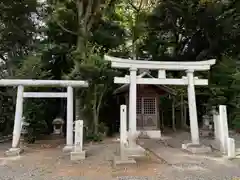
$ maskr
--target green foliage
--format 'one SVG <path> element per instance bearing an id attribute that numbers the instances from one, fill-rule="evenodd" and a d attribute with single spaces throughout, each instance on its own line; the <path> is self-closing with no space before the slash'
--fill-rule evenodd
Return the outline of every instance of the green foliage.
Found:
<path id="1" fill-rule="evenodd" d="M 27 56 L 25 60 L 21 63 L 20 68 L 16 70 L 16 76 L 23 79 L 43 79 L 48 76 L 49 76 L 50 72 L 44 70 L 41 57 L 41 53 L 40 55 L 31 55 Z"/>
<path id="2" fill-rule="evenodd" d="M 94 131 L 94 133 L 91 131 L 87 133 L 86 138 L 87 141 L 101 142 L 107 134 L 108 132 L 108 127 L 102 122 L 98 124 L 98 131 L 96 134 Z"/>
<path id="3" fill-rule="evenodd" d="M 83 115 L 88 121 L 86 122 L 89 128 L 93 130 L 94 134 L 98 134 L 99 130 L 98 123 L 99 125 L 99 117 L 101 108 L 104 104 L 105 98 L 109 98 L 105 96 L 108 92 L 114 91 L 113 90 L 113 84 L 112 80 L 113 78 L 117 73 L 118 72 L 110 68 L 109 67 L 108 63 L 100 56 L 96 54 L 92 54 L 87 61 L 79 65 L 79 70 L 77 74 L 75 75 L 75 79 L 84 79 L 88 81 L 89 85 L 88 89 L 82 91 L 81 94 L 81 99 L 83 109 L 82 110 Z"/>
<path id="4" fill-rule="evenodd" d="M 98 134 L 92 133 L 90 134 L 88 134 L 86 138 L 87 141 L 100 142 L 103 140 L 104 136 L 102 133 L 96 133 Z"/>
<path id="5" fill-rule="evenodd" d="M 13 99 L 11 95 L 9 95 L 9 93 L 8 88 L 7 88 L 3 87 L 5 88 L 0 88 L 0 123 L 0 136 L 3 135 L 7 135 L 11 133 L 11 129 L 13 125 L 14 113 Z"/>
<path id="6" fill-rule="evenodd" d="M 239 97 L 240 88 L 237 73 L 236 75 L 237 69 L 236 59 L 227 56 L 223 56 L 221 60 L 219 60 L 213 69 L 210 78 L 210 84 L 209 89 L 210 89 L 208 105 L 210 107 L 216 107 L 221 104 L 227 105 L 228 109 L 228 114 L 229 124 L 230 126 L 239 127 L 240 122 L 239 109 L 240 104 Z"/>
<path id="7" fill-rule="evenodd" d="M 208 101 L 209 106 L 216 106 L 220 104 L 230 104 L 233 98 L 232 97 L 236 91 L 237 90 L 233 85 L 234 79 L 234 75 L 236 72 L 236 60 L 226 56 L 223 56 L 217 63 L 213 68 L 212 71 L 210 78 L 210 87 L 209 85 L 210 91 L 210 96 L 209 103 Z"/>
<path id="8" fill-rule="evenodd" d="M 1 77 L 5 78 L 42 79 L 72 79 L 89 80 L 89 89 L 83 89 L 76 93 L 77 97 L 77 102 L 81 102 L 81 107 L 76 107 L 76 116 L 80 117 L 79 113 L 81 108 L 81 116 L 88 128 L 89 138 L 98 141 L 106 131 L 105 125 L 101 124 L 106 112 L 114 107 L 108 104 L 113 91 L 116 87 L 113 82 L 113 77 L 120 73 L 112 69 L 102 58 L 105 53 L 123 57 L 152 58 L 152 60 L 196 61 L 213 58 L 217 58 L 217 64 L 212 68 L 210 73 L 195 73 L 202 78 L 210 78 L 210 88 L 196 89 L 199 94 L 197 99 L 201 99 L 200 104 L 208 104 L 208 108 L 222 104 L 228 105 L 229 119 L 237 128 L 239 124 L 239 79 L 240 74 L 236 68 L 239 56 L 240 18 L 239 14 L 240 4 L 237 0 L 228 1 L 208 0 L 191 0 L 187 1 L 177 0 L 168 0 L 152 1 L 140 0 L 136 1 L 130 0 L 106 0 L 102 1 L 67 0 L 55 1 L 47 0 L 40 8 L 36 0 L 30 1 L 25 0 L 21 1 L 17 0 L 9 1 L 4 0 L 0 4 L 1 13 L 0 18 L 0 60 L 4 62 L 0 64 Z M 52 107 L 57 101 L 34 100 L 28 99 L 24 106 L 24 113 L 31 125 L 30 134 L 31 143 L 43 129 L 50 128 L 49 123 L 54 118 L 55 111 L 62 112 L 59 107 Z M 13 115 L 13 107 L 15 90 L 7 88 L 0 88 L 0 95 L 2 107 L 0 111 L 0 129 L 12 126 Z M 181 87 L 174 88 L 178 95 L 182 94 L 186 97 L 186 90 Z M 169 76 L 179 78 L 186 73 L 170 72 Z M 27 90 L 42 91 L 47 89 L 32 88 Z M 164 101 L 164 107 L 170 106 L 170 102 Z M 37 24 L 39 19 L 43 21 L 43 25 Z M 35 30 L 37 25 L 42 34 Z"/>
<path id="9" fill-rule="evenodd" d="M 46 101 L 39 99 L 32 99 L 34 100 L 29 100 L 24 103 L 24 116 L 26 120 L 30 125 L 28 127 L 28 142 L 30 143 L 34 143 L 37 138 L 40 134 L 46 133 L 46 130 L 48 130 L 47 124 L 44 118 L 45 118 L 45 112 L 44 110 L 46 106 Z"/>
<path id="10" fill-rule="evenodd" d="M 23 113 L 26 120 L 30 124 L 28 128 L 28 142 L 30 143 L 34 143 L 36 139 L 40 134 L 47 133 L 49 129 L 48 125 L 47 120 L 53 120 L 49 117 L 46 117 L 46 113 L 49 108 L 49 100 L 39 99 L 27 99 L 24 103 Z M 47 77 L 49 78 L 49 72 L 44 69 L 41 57 L 41 53 L 37 55 L 30 55 L 21 63 L 20 68 L 16 71 L 16 75 L 20 78 L 25 79 L 43 79 Z M 26 88 L 25 91 L 44 91 L 44 89 L 42 88 L 34 88 L 30 87 L 32 88 Z"/>
<path id="11" fill-rule="evenodd" d="M 0 12 L 1 10 L 0 20 L 0 77 L 3 78 L 15 77 L 15 71 L 18 67 L 19 62 L 22 60 L 23 56 L 27 54 L 31 51 L 33 47 L 34 35 L 36 31 L 35 27 L 35 23 L 33 20 L 33 16 L 37 17 L 37 1 L 35 0 L 30 1 L 26 0 L 19 1 L 15 0 L 7 1 L 9 0 L 3 0 L 0 4 Z M 16 92 L 14 88 L 4 88 L 0 87 L 0 97 L 1 101 L 0 106 L 0 130 L 3 134 L 7 134 L 11 133 L 13 124 L 14 116 L 15 96 Z"/>
<path id="12" fill-rule="evenodd" d="M 21 1 L 15 0 L 9 1 L 5 0 L 0 2 L 0 8 L 1 13 L 0 18 L 0 39 L 1 43 L 0 48 L 0 58 L 9 63 L 11 62 L 12 66 L 19 62 L 23 56 L 27 54 L 31 48 L 33 43 L 33 37 L 35 32 L 36 32 L 35 28 L 35 24 L 32 17 L 37 14 L 37 1 L 35 0 L 30 1 L 26 0 Z"/>

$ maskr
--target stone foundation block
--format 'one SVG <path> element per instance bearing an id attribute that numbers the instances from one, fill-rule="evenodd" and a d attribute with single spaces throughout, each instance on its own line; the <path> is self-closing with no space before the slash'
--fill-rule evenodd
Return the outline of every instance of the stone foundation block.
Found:
<path id="1" fill-rule="evenodd" d="M 62 150 L 64 153 L 68 153 L 73 151 L 73 146 L 67 146 L 67 144 Z"/>
<path id="2" fill-rule="evenodd" d="M 127 157 L 140 157 L 145 156 L 145 149 L 140 146 L 135 146 L 137 147 L 128 147 L 124 149 L 126 150 L 124 150 Z"/>
<path id="3" fill-rule="evenodd" d="M 200 144 L 196 144 L 188 143 L 186 144 L 182 144 L 182 149 L 183 149 L 195 154 L 199 154 L 212 152 L 212 151 L 211 147 Z"/>
<path id="4" fill-rule="evenodd" d="M 86 154 L 85 151 L 80 151 L 82 152 L 71 152 L 70 154 L 70 158 L 72 161 L 83 160 L 86 158 Z"/>
<path id="5" fill-rule="evenodd" d="M 131 164 L 129 165 L 133 164 L 132 165 L 136 164 L 136 161 L 132 158 L 118 156 L 114 156 L 113 161 L 113 166 L 115 167 L 119 165 L 128 165 Z"/>
<path id="6" fill-rule="evenodd" d="M 5 155 L 8 156 L 19 156 L 23 151 L 23 149 L 19 148 L 10 148 L 9 150 L 5 152 Z"/>

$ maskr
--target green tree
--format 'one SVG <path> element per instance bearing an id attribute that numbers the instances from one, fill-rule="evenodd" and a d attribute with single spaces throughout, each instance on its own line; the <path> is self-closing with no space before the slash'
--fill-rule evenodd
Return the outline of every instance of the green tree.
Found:
<path id="1" fill-rule="evenodd" d="M 111 69 L 101 56 L 100 56 L 96 54 L 92 54 L 89 58 L 87 62 L 88 63 L 82 64 L 80 66 L 80 71 L 79 76 L 80 76 L 84 79 L 86 79 L 89 83 L 89 88 L 83 92 L 82 96 L 83 102 L 85 105 L 85 113 L 83 113 L 89 117 L 85 117 L 87 118 L 91 118 L 94 120 L 92 121 L 87 121 L 90 122 L 89 126 L 93 130 L 94 134 L 98 134 L 99 132 L 99 118 L 101 107 L 104 103 L 104 99 L 109 98 L 105 96 L 108 92 L 109 91 L 113 91 L 113 77 L 117 75 L 117 71 Z"/>
<path id="2" fill-rule="evenodd" d="M 51 132 L 51 123 L 54 118 L 55 118 L 53 114 L 54 110 L 53 108 L 55 103 L 56 106 L 57 101 L 54 99 L 49 100 L 43 99 L 33 99 L 31 98 L 24 101 L 23 114 L 26 120 L 30 124 L 28 128 L 28 139 L 30 143 L 33 143 L 40 134 L 47 133 Z M 44 68 L 42 61 L 41 54 L 34 54 L 26 57 L 21 64 L 19 69 L 15 71 L 18 78 L 25 79 L 42 79 L 51 78 L 50 73 L 50 72 L 45 69 Z M 25 91 L 47 91 L 45 90 L 51 91 L 51 88 L 29 87 L 25 87 Z M 49 110 L 50 108 L 53 112 L 51 114 Z"/>

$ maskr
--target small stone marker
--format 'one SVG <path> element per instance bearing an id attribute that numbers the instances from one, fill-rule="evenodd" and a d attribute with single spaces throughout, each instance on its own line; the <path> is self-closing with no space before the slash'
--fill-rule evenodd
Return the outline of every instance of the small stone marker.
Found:
<path id="1" fill-rule="evenodd" d="M 222 152 L 227 154 L 228 150 L 227 147 L 228 149 L 228 142 L 229 134 L 228 130 L 227 115 L 227 110 L 225 105 L 220 105 L 219 108 L 219 124 L 220 122 L 219 126 L 220 130 L 219 129 L 220 137 L 220 147 Z"/>
<path id="2" fill-rule="evenodd" d="M 83 122 L 82 120 L 78 120 L 76 121 L 75 122 L 75 135 L 74 150 L 75 151 L 71 152 L 71 160 L 81 160 L 85 159 L 85 151 L 83 151 Z"/>
<path id="3" fill-rule="evenodd" d="M 235 141 L 233 138 L 228 138 L 228 158 L 235 158 L 236 156 Z"/>
<path id="4" fill-rule="evenodd" d="M 130 164 L 134 164 L 137 162 L 133 159 L 128 157 L 128 156 L 125 151 L 126 151 L 127 135 L 127 110 L 126 105 L 121 105 L 120 110 L 120 156 L 114 156 L 113 162 L 113 166 L 116 167 L 117 165 Z"/>
<path id="5" fill-rule="evenodd" d="M 126 110 L 126 105 L 121 105 L 120 121 L 120 142 L 121 146 L 120 148 L 122 149 L 126 147 L 127 145 L 127 123 L 126 114 L 127 108 Z M 122 155 L 122 152 L 121 153 Z"/>

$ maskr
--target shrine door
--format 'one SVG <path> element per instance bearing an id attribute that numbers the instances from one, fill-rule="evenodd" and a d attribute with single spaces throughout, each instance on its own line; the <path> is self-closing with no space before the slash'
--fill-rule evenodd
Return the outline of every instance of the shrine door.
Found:
<path id="1" fill-rule="evenodd" d="M 156 97 L 138 97 L 137 100 L 137 129 L 140 130 L 152 130 L 157 129 L 157 121 L 158 117 L 157 110 L 157 104 Z"/>

